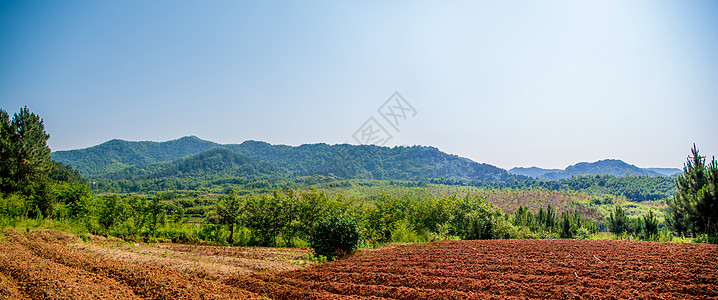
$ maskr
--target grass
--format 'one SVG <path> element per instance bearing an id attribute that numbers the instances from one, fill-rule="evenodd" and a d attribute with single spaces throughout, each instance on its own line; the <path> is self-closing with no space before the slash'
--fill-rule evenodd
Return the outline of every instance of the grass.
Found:
<path id="1" fill-rule="evenodd" d="M 0 228 L 11 227 L 20 232 L 27 232 L 33 230 L 52 229 L 70 233 L 79 237 L 87 235 L 88 231 L 86 227 L 78 221 L 47 219 L 42 219 L 18 217 L 14 218 L 0 217 Z"/>

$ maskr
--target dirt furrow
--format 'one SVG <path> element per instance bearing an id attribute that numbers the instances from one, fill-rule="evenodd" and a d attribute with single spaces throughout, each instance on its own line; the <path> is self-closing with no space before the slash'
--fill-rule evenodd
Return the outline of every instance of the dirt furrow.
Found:
<path id="1" fill-rule="evenodd" d="M 247 291 L 235 288 L 217 282 L 192 277 L 182 272 L 168 269 L 136 265 L 100 258 L 65 246 L 60 243 L 43 242 L 42 233 L 31 233 L 27 235 L 27 241 L 17 240 L 26 246 L 36 255 L 45 259 L 68 267 L 72 269 L 78 269 L 104 277 L 111 278 L 125 285 L 140 297 L 150 299 L 248 299 L 258 296 Z"/>
<path id="2" fill-rule="evenodd" d="M 13 295 L 6 299 L 22 298 L 26 295 L 33 299 L 140 299 L 128 288 L 111 279 L 56 263 L 33 255 L 25 247 L 15 244 L 0 245 L 0 272 L 18 283 L 8 291 Z"/>

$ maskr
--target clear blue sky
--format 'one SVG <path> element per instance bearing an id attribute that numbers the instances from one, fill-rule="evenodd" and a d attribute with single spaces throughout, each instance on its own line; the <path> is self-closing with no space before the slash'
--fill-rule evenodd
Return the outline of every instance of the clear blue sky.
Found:
<path id="1" fill-rule="evenodd" d="M 645 167 L 681 167 L 694 141 L 705 155 L 718 155 L 718 1 L 360 1 L 292 2 L 260 1 L 129 1 L 0 1 L 0 107 L 12 114 L 24 105 L 43 117 L 53 151 L 88 147 L 113 139 L 163 141 L 191 135 L 221 143 L 238 143 L 250 139 L 293 145 L 308 143 L 356 143 L 351 136 L 371 117 L 384 123 L 377 109 L 397 90 L 415 110 L 417 114 L 402 121 L 397 131 L 384 124 L 393 137 L 386 145 L 433 145 L 444 151 L 506 168 L 531 165 L 558 169 L 577 162 L 614 158 Z"/>

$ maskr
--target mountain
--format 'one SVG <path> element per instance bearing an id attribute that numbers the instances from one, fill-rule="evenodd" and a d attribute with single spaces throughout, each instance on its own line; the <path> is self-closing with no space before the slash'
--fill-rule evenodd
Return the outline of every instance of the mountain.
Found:
<path id="1" fill-rule="evenodd" d="M 170 162 L 165 162 L 139 166 L 133 166 L 125 169 L 100 176 L 100 178 L 118 180 L 154 180 L 172 177 L 181 179 L 194 178 L 201 178 L 205 180 L 223 177 L 252 177 L 275 176 L 286 176 L 288 172 L 284 169 L 272 165 L 267 163 L 258 161 L 224 148 L 216 148 Z"/>
<path id="2" fill-rule="evenodd" d="M 541 179 L 554 180 L 568 178 L 575 175 L 586 175 L 609 174 L 618 177 L 624 176 L 627 174 L 641 176 L 651 176 L 655 177 L 662 176 L 670 176 L 674 174 L 673 171 L 678 169 L 666 169 L 661 172 L 654 169 L 641 168 L 631 164 L 626 163 L 620 160 L 612 159 L 607 159 L 590 163 L 588 162 L 581 162 L 567 167 L 563 170 L 549 169 L 543 169 L 535 167 L 529 168 L 512 168 L 509 172 L 513 174 L 523 175 Z"/>
<path id="3" fill-rule="evenodd" d="M 177 160 L 209 150 L 225 150 L 219 152 L 226 158 L 228 151 L 267 165 L 257 169 L 260 174 L 274 174 L 283 173 L 277 170 L 287 170 L 283 174 L 296 177 L 316 175 L 323 175 L 343 179 L 356 179 L 418 180 L 432 178 L 444 178 L 486 181 L 497 181 L 516 180 L 515 176 L 497 167 L 442 152 L 436 148 L 423 146 L 401 147 L 386 147 L 371 145 L 350 145 L 307 144 L 299 146 L 275 145 L 259 141 L 247 141 L 240 144 L 223 145 L 203 140 L 196 137 L 185 137 L 177 140 L 159 143 L 155 142 L 133 142 L 114 140 L 90 148 L 67 151 L 59 151 L 52 154 L 54 160 L 74 167 L 84 175 L 93 178 L 131 179 L 152 178 L 186 173 Z M 211 168 L 200 168 L 206 172 L 223 173 L 227 176 L 237 176 L 235 168 L 218 165 L 218 172 Z M 192 157 L 193 165 L 198 164 L 197 159 L 208 156 Z M 269 170 L 267 166 L 278 168 Z"/>
<path id="4" fill-rule="evenodd" d="M 372 145 L 356 145 L 342 144 L 338 145 L 318 144 L 307 144 L 296 147 L 281 145 L 272 145 L 264 142 L 248 141 L 238 145 L 226 145 L 227 148 L 257 160 L 268 162 L 287 169 L 297 176 L 305 176 L 317 174 L 345 178 L 412 180 L 431 178 L 446 178 L 488 181 L 502 181 L 512 176 L 502 169 L 491 165 L 479 163 L 454 155 L 447 154 L 433 147 L 422 146 L 402 147 L 384 147 Z"/>
<path id="5" fill-rule="evenodd" d="M 534 166 L 532 167 L 527 168 L 521 167 L 515 167 L 507 171 L 511 174 L 529 176 L 527 177 L 538 178 L 547 173 L 554 172 L 559 172 L 563 170 L 557 169 L 547 169 L 539 168 Z"/>
<path id="6" fill-rule="evenodd" d="M 664 175 L 662 176 L 667 176 L 669 177 L 674 175 L 683 173 L 683 170 L 676 168 L 645 168 L 648 170 L 653 171 L 657 173 Z"/>
<path id="7" fill-rule="evenodd" d="M 161 162 L 171 161 L 221 146 L 213 142 L 203 140 L 193 136 L 188 136 L 179 139 L 165 142 L 153 142 L 149 141 L 133 142 L 116 139 L 89 148 L 74 150 L 51 152 L 52 160 L 74 167 L 84 176 L 90 177 L 115 172 L 132 166 L 145 165 Z"/>

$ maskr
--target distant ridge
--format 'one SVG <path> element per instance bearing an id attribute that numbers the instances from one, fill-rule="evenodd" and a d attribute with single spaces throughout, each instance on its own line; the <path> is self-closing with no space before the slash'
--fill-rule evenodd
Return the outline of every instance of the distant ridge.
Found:
<path id="1" fill-rule="evenodd" d="M 235 153 L 254 161 L 264 163 L 277 169 L 258 169 L 257 175 L 276 174 L 281 173 L 296 177 L 320 175 L 343 179 L 419 180 L 433 178 L 439 178 L 486 181 L 516 181 L 517 177 L 500 168 L 442 152 L 434 147 L 419 146 L 405 147 L 386 147 L 371 145 L 351 145 L 347 144 L 331 145 L 322 143 L 297 146 L 275 145 L 259 141 L 246 141 L 240 144 L 222 145 L 190 136 L 167 142 L 133 142 L 118 140 L 112 140 L 97 146 L 78 150 L 60 151 L 50 154 L 54 160 L 73 166 L 85 176 L 91 177 L 110 177 L 114 179 L 126 179 L 137 178 L 138 174 L 156 177 L 160 175 L 168 177 L 174 176 L 169 170 L 177 170 L 174 175 L 181 174 L 177 168 L 158 163 L 180 164 L 177 160 L 220 148 Z M 238 166 L 233 166 L 226 170 L 226 176 L 233 176 L 230 170 Z M 212 169 L 202 168 L 206 172 L 212 172 Z M 222 152 L 222 156 L 227 157 L 226 151 Z"/>
<path id="2" fill-rule="evenodd" d="M 631 164 L 626 163 L 621 160 L 613 159 L 606 159 L 590 163 L 588 162 L 581 162 L 567 167 L 563 170 L 553 169 L 544 169 L 536 167 L 526 168 L 513 168 L 508 171 L 512 174 L 528 176 L 533 178 L 542 179 L 553 180 L 569 178 L 575 175 L 586 175 L 609 174 L 618 177 L 624 176 L 627 174 L 639 176 L 650 176 L 654 177 L 663 176 L 670 176 L 683 172 L 679 169 L 669 168 L 641 168 Z"/>
<path id="3" fill-rule="evenodd" d="M 158 177 L 185 176 L 190 168 L 183 167 L 180 160 L 193 156 L 191 165 L 199 167 L 191 174 L 213 176 L 283 176 L 296 177 L 320 175 L 338 179 L 373 179 L 396 180 L 449 179 L 472 181 L 514 182 L 534 178 L 552 180 L 568 178 L 574 175 L 594 174 L 610 174 L 618 177 L 627 175 L 668 176 L 683 172 L 679 169 L 663 168 L 642 168 L 614 159 L 601 160 L 592 163 L 584 162 L 569 166 L 565 170 L 534 168 L 513 168 L 507 171 L 489 164 L 476 162 L 459 156 L 445 153 L 434 147 L 426 146 L 415 146 L 385 147 L 373 145 L 355 145 L 343 144 L 331 145 L 323 143 L 296 146 L 274 145 L 260 141 L 246 141 L 240 144 L 219 144 L 192 136 L 187 136 L 178 139 L 164 142 L 111 140 L 102 144 L 84 149 L 52 152 L 51 156 L 54 160 L 74 167 L 84 176 L 91 178 L 131 179 L 143 175 Z M 212 168 L 197 159 L 213 160 L 218 163 Z M 222 148 L 208 155 L 204 152 Z M 231 153 L 241 155 L 241 157 L 229 155 Z"/>

